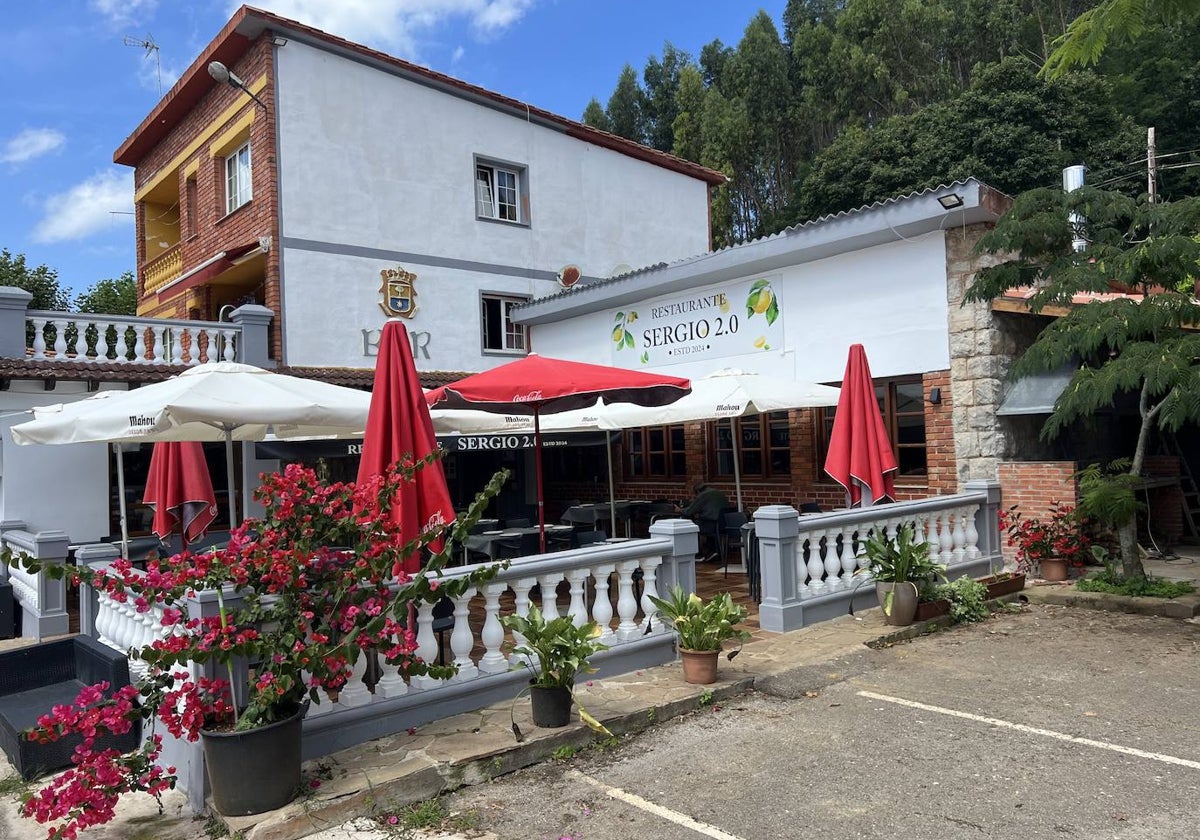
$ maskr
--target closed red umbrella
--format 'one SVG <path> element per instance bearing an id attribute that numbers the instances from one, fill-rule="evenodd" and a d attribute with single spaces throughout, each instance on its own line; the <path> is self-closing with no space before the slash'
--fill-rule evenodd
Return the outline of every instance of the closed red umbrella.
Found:
<path id="1" fill-rule="evenodd" d="M 184 546 L 200 538 L 208 529 L 217 516 L 215 494 L 201 442 L 159 442 L 154 444 L 143 502 L 154 510 L 152 529 L 155 534 L 164 539 L 178 529 Z"/>
<path id="2" fill-rule="evenodd" d="M 626 402 L 645 406 L 666 405 L 690 392 L 690 381 L 683 378 L 557 359 L 530 354 L 521 359 L 449 384 L 426 395 L 429 404 L 444 408 L 462 409 L 473 408 L 499 413 L 533 415 L 534 422 L 539 530 L 541 534 L 541 550 L 545 552 L 544 496 L 541 457 L 540 415 L 586 408 L 594 405 L 598 399 L 608 402 Z"/>
<path id="3" fill-rule="evenodd" d="M 884 499 L 894 501 L 895 493 L 894 482 L 897 464 L 875 394 L 872 378 L 864 348 L 861 344 L 853 344 L 850 349 L 824 467 L 829 476 L 845 488 L 850 506 L 861 506 L 864 501 L 864 489 L 868 495 L 865 503 L 872 504 Z"/>
<path id="4" fill-rule="evenodd" d="M 416 369 L 406 328 L 400 322 L 390 321 L 382 329 L 371 400 L 363 443 L 358 476 L 359 482 L 383 474 L 390 465 L 403 458 L 421 459 L 438 449 L 432 422 Z M 394 498 L 391 515 L 406 543 L 431 527 L 453 521 L 456 516 L 440 460 L 419 469 L 413 482 L 406 482 Z M 415 555 L 403 559 L 402 570 L 410 574 L 419 570 L 420 558 Z M 441 548 L 440 540 L 430 545 L 435 551 Z"/>

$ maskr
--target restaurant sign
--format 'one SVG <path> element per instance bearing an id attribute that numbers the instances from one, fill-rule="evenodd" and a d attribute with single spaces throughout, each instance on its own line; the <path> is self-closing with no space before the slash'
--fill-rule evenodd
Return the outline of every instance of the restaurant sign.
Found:
<path id="1" fill-rule="evenodd" d="M 619 367 L 658 366 L 782 349 L 784 337 L 782 304 L 778 296 L 779 276 L 771 276 L 653 299 L 629 309 L 614 311 L 609 322 L 612 363 Z"/>
<path id="2" fill-rule="evenodd" d="M 361 439 L 327 439 L 257 441 L 254 456 L 259 459 L 274 459 L 304 461 L 361 456 L 363 444 Z M 437 435 L 438 446 L 450 454 L 457 453 L 496 451 L 534 448 L 534 434 L 506 432 L 497 434 Z M 605 431 L 576 433 L 550 433 L 542 435 L 542 449 L 557 449 L 570 447 L 604 445 Z"/>

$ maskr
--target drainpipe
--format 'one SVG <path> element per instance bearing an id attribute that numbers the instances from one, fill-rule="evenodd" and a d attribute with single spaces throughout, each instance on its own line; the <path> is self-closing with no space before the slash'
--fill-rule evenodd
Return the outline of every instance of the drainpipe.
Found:
<path id="1" fill-rule="evenodd" d="M 1065 192 L 1070 193 L 1084 186 L 1086 167 L 1082 165 L 1073 165 L 1063 169 L 1062 174 L 1063 188 Z M 1088 242 L 1083 234 L 1086 221 L 1081 214 L 1071 212 L 1069 216 L 1069 222 L 1073 233 L 1072 244 L 1074 251 L 1081 252 L 1086 249 Z"/>

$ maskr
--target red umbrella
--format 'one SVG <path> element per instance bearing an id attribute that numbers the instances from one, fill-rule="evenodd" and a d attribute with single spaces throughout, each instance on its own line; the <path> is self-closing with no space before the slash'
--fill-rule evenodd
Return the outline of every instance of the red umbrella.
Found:
<path id="1" fill-rule="evenodd" d="M 194 442 L 159 442 L 154 444 L 143 502 L 154 510 L 152 529 L 155 534 L 164 539 L 178 528 L 184 547 L 204 534 L 217 516 L 215 493 L 201 443 Z"/>
<path id="2" fill-rule="evenodd" d="M 419 381 L 406 328 L 400 322 L 390 321 L 384 325 L 379 344 L 379 352 L 358 475 L 359 482 L 383 474 L 390 465 L 403 458 L 421 459 L 438 449 L 433 426 Z M 405 541 L 413 539 L 430 527 L 453 521 L 456 516 L 440 461 L 434 461 L 418 471 L 413 481 L 405 483 L 395 497 L 391 513 L 393 523 L 398 523 Z M 403 559 L 403 571 L 413 573 L 420 569 L 420 558 L 416 555 Z M 430 545 L 435 551 L 441 548 L 440 540 Z"/>
<path id="3" fill-rule="evenodd" d="M 894 482 L 897 464 L 879 408 L 865 351 L 861 344 L 853 344 L 850 349 L 824 467 L 829 476 L 845 488 L 850 506 L 860 506 L 863 502 L 863 489 L 869 493 L 868 504 L 885 498 L 894 502 L 895 493 Z"/>
<path id="4" fill-rule="evenodd" d="M 444 408 L 463 409 L 472 408 L 498 413 L 533 415 L 534 422 L 539 530 L 541 537 L 541 551 L 545 551 L 544 496 L 541 458 L 540 415 L 574 410 L 593 406 L 599 398 L 607 402 L 626 402 L 646 406 L 664 405 L 675 401 L 690 391 L 689 379 L 551 358 L 530 354 L 521 359 L 449 384 L 426 395 L 429 404 Z"/>

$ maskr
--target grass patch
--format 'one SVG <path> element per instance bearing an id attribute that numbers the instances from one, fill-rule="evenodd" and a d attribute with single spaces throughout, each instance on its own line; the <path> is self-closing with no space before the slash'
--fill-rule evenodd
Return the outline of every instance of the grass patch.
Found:
<path id="1" fill-rule="evenodd" d="M 409 836 L 408 832 L 419 830 L 425 831 L 438 830 L 446 832 L 462 832 L 477 829 L 479 825 L 478 815 L 473 811 L 452 814 L 446 808 L 440 799 L 435 798 L 409 805 L 396 811 L 378 816 L 377 821 L 383 828 L 398 832 L 403 836 Z"/>
<path id="2" fill-rule="evenodd" d="M 19 775 L 14 773 L 0 779 L 0 795 L 4 796 L 21 793 L 28 788 L 28 783 Z"/>
<path id="3" fill-rule="evenodd" d="M 1111 568 L 1088 576 L 1079 580 L 1076 585 L 1078 591 L 1115 594 L 1129 596 L 1170 599 L 1195 592 L 1195 587 L 1190 583 L 1166 580 L 1161 578 L 1147 577 L 1143 579 L 1133 578 L 1126 578 Z"/>
<path id="4" fill-rule="evenodd" d="M 558 761 L 565 761 L 573 757 L 577 751 L 577 747 L 570 745 L 564 745 L 554 750 L 552 754 L 552 759 Z"/>

